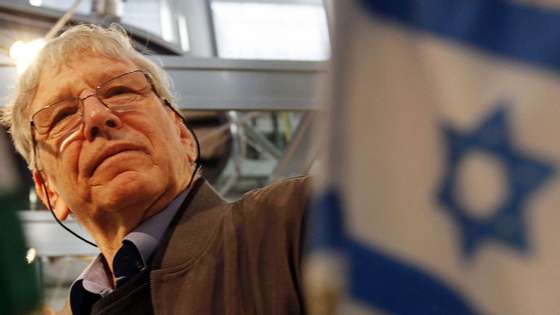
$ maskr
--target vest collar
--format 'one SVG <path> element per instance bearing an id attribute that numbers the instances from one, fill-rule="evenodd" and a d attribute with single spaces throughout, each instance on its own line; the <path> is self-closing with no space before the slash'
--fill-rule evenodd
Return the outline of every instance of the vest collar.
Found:
<path id="1" fill-rule="evenodd" d="M 194 182 L 191 193 L 187 197 L 179 210 L 173 219 L 167 231 L 165 236 L 155 254 L 152 263 L 152 272 L 156 274 L 167 271 L 172 271 L 177 268 L 184 268 L 196 260 L 208 247 L 221 221 L 226 208 L 222 207 L 227 203 L 214 189 L 205 179 L 201 177 Z"/>

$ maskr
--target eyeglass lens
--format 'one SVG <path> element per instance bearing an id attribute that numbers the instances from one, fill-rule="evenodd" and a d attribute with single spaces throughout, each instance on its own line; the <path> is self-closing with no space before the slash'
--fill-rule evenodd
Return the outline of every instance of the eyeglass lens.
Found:
<path id="1" fill-rule="evenodd" d="M 74 98 L 62 100 L 47 106 L 32 116 L 33 123 L 39 134 L 46 134 L 50 137 L 54 138 L 71 133 L 79 127 L 82 121 L 82 109 L 80 109 L 80 104 L 89 97 L 96 96 L 99 101 L 113 112 L 120 113 L 134 109 L 140 102 L 151 90 L 151 86 L 145 74 L 140 70 L 135 71 L 123 74 L 104 82 L 97 87 L 95 93 L 82 99 Z"/>

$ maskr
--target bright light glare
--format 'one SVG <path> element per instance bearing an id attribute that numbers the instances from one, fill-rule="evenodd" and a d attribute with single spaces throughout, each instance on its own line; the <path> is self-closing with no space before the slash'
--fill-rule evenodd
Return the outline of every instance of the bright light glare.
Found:
<path id="1" fill-rule="evenodd" d="M 29 248 L 26 254 L 26 260 L 28 264 L 31 264 L 36 259 L 37 255 L 37 251 L 33 248 Z"/>
<path id="2" fill-rule="evenodd" d="M 10 49 L 10 56 L 16 63 L 17 73 L 19 74 L 23 73 L 36 57 L 40 50 L 44 47 L 45 43 L 46 43 L 44 39 L 36 39 L 26 43 L 22 41 L 17 41 L 13 43 Z"/>
<path id="3" fill-rule="evenodd" d="M 305 60 L 324 60 L 329 58 L 329 37 L 325 8 L 320 5 L 291 4 L 288 2 L 306 2 L 310 1 L 264 1 L 222 1 L 213 0 L 212 5 L 212 12 L 214 17 L 219 56 L 223 58 Z"/>
<path id="4" fill-rule="evenodd" d="M 29 0 L 29 3 L 30 5 L 38 7 L 42 5 L 42 0 Z"/>

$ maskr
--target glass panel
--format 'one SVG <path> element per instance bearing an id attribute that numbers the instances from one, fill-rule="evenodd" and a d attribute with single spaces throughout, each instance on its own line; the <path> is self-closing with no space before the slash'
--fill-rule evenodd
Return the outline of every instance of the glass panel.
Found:
<path id="1" fill-rule="evenodd" d="M 161 1 L 157 0 L 135 0 L 133 1 L 129 1 L 123 2 L 123 11 L 122 22 L 136 27 L 157 35 L 162 36 Z"/>
<path id="2" fill-rule="evenodd" d="M 159 36 L 170 42 L 177 42 L 178 40 L 174 32 L 176 20 L 172 13 L 174 9 L 172 1 L 164 0 L 136 0 L 132 1 L 122 1 L 122 14 L 121 19 L 122 23 L 133 26 Z M 68 10 L 76 0 L 29 0 L 29 4 L 33 6 L 54 9 L 62 11 Z M 92 0 L 83 0 L 80 4 L 76 12 L 77 14 L 88 15 L 92 13 Z"/>
<path id="3" fill-rule="evenodd" d="M 33 6 L 49 8 L 63 11 L 67 10 L 74 4 L 75 0 L 29 0 L 29 4 Z M 88 15 L 91 13 L 91 6 L 92 8 L 91 0 L 83 0 L 78 7 L 76 11 L 77 14 Z"/>
<path id="4" fill-rule="evenodd" d="M 325 11 L 323 5 L 307 4 L 298 4 L 262 3 L 219 1 L 214 0 L 211 6 L 214 20 L 219 57 L 228 58 L 253 59 L 317 60 L 324 60 L 329 58 L 329 40 L 327 23 Z"/>

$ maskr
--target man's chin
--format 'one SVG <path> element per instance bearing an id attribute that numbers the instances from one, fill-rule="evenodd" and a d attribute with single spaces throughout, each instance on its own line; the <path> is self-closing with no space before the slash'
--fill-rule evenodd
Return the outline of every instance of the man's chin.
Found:
<path id="1" fill-rule="evenodd" d="M 97 173 L 91 178 L 90 178 L 89 182 L 92 187 L 101 188 L 117 185 L 121 185 L 131 183 L 138 181 L 144 181 L 146 176 L 144 175 L 150 170 L 140 170 L 128 168 L 123 168 L 119 169 L 112 169 L 108 171 L 101 173 Z"/>
<path id="2" fill-rule="evenodd" d="M 104 208 L 117 211 L 120 209 L 136 205 L 151 203 L 161 194 L 164 188 L 160 188 L 156 179 L 147 172 L 143 172 L 134 170 L 127 170 L 114 175 L 109 181 L 102 184 L 96 185 L 92 188 L 92 198 L 98 200 L 99 204 L 104 204 Z"/>
<path id="3" fill-rule="evenodd" d="M 117 180 L 121 181 L 123 176 L 128 177 L 132 174 L 138 173 L 142 174 L 154 171 L 156 166 L 152 162 L 151 160 L 146 158 L 145 154 L 140 154 L 136 151 L 125 151 L 127 152 L 120 153 L 104 160 L 93 172 L 90 176 L 88 181 L 91 185 L 96 186 L 106 185 L 112 181 Z M 128 180 L 135 180 L 132 178 Z"/>

